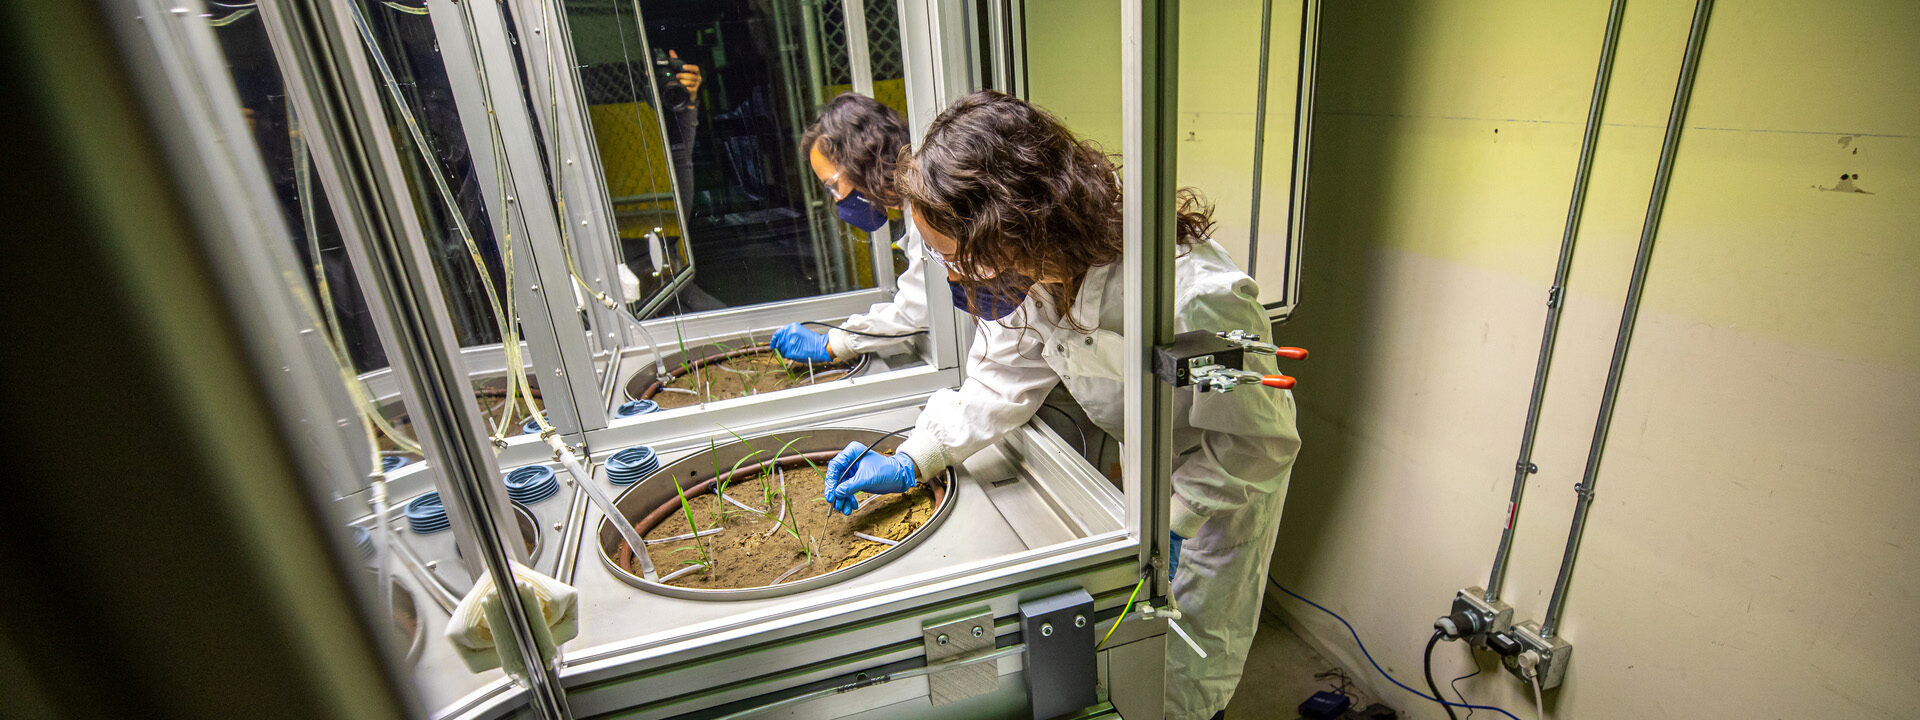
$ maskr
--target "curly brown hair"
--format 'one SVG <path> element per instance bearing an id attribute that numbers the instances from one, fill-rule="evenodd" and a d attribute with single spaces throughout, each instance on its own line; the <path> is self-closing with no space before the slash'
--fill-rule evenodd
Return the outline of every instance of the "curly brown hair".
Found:
<path id="1" fill-rule="evenodd" d="M 900 207 L 903 201 L 895 188 L 896 162 L 908 145 L 910 136 L 906 124 L 895 110 L 870 97 L 850 92 L 837 95 L 823 107 L 819 117 L 803 134 L 801 146 L 803 150 L 816 148 L 835 165 L 856 190 L 876 202 L 889 207 Z"/>
<path id="2" fill-rule="evenodd" d="M 1124 240 L 1121 188 L 1115 163 L 1095 142 L 1079 139 L 1049 112 L 1016 97 L 985 89 L 963 97 L 934 120 L 918 150 L 902 151 L 896 188 L 913 207 L 915 220 L 957 241 L 957 251 L 946 259 L 959 274 L 973 279 L 1011 273 L 1033 279 L 1048 290 L 1063 321 L 1082 331 L 1069 315 L 1088 270 L 1121 260 Z M 1212 207 L 1192 188 L 1179 190 L 1178 237 L 1182 245 L 1201 242 L 1213 228 Z M 994 283 L 964 281 L 970 289 L 997 290 Z"/>

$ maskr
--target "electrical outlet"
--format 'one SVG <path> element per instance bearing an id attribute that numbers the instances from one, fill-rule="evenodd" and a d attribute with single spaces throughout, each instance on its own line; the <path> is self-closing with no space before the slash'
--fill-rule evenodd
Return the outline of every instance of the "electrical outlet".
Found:
<path id="1" fill-rule="evenodd" d="M 1454 598 L 1451 609 L 1452 614 L 1464 614 L 1473 618 L 1474 631 L 1464 638 L 1473 646 L 1487 648 L 1488 634 L 1506 632 L 1512 625 L 1513 607 L 1499 600 L 1488 601 L 1484 588 L 1476 586 L 1460 590 Z"/>
<path id="2" fill-rule="evenodd" d="M 1506 633 L 1524 647 L 1523 653 L 1530 652 L 1537 656 L 1538 662 L 1533 671 L 1538 673 L 1541 689 L 1553 689 L 1564 681 L 1567 667 L 1571 660 L 1572 646 L 1559 637 L 1542 638 L 1538 623 L 1529 620 L 1515 625 Z M 1527 671 L 1516 656 L 1502 657 L 1502 662 L 1508 671 L 1524 681 L 1528 681 Z"/>

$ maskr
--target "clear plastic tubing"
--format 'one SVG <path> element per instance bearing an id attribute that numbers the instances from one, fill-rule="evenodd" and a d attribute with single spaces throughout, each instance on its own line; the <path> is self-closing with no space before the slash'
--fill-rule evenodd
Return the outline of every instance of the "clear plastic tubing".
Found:
<path id="1" fill-rule="evenodd" d="M 572 451 L 554 434 L 546 438 L 549 445 L 553 447 L 561 463 L 620 533 L 641 565 L 643 578 L 653 581 L 658 579 L 644 542 L 632 525 L 618 509 L 613 502 L 591 479 L 590 474 Z"/>

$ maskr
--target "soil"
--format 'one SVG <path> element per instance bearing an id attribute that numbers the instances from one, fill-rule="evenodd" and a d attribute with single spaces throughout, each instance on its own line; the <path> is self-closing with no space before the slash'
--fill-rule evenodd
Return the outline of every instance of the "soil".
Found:
<path id="1" fill-rule="evenodd" d="M 778 475 L 734 482 L 725 489 L 728 496 L 754 508 L 765 508 L 769 499 L 774 503 L 772 516 L 746 511 L 707 492 L 687 500 L 695 524 L 702 530 L 722 527 L 722 532 L 697 539 L 707 546 L 713 569 L 689 571 L 666 584 L 682 587 L 712 589 L 753 588 L 771 585 L 791 568 L 805 566 L 781 582 L 788 583 L 850 567 L 891 549 L 888 545 L 854 537 L 853 531 L 900 542 L 930 520 L 935 510 L 933 493 L 923 485 L 903 494 L 875 496 L 865 507 L 846 517 L 833 512 L 824 498 L 824 471 L 802 464 L 784 471 L 790 522 L 775 523 L 783 503 Z M 694 540 L 647 546 L 657 572 L 663 576 L 702 560 L 702 552 Z M 676 511 L 644 536 L 649 540 L 691 533 L 686 511 Z M 787 529 L 794 529 L 812 545 L 812 559 L 808 558 L 801 543 Z M 631 572 L 641 575 L 638 563 L 632 563 Z"/>
<path id="2" fill-rule="evenodd" d="M 405 588 L 396 583 L 393 587 L 392 598 L 392 618 L 396 627 L 401 633 L 403 642 L 410 644 L 419 628 L 419 619 L 416 614 L 412 596 Z"/>
<path id="3" fill-rule="evenodd" d="M 707 402 L 804 386 L 843 378 L 853 367 L 851 363 L 822 363 L 788 362 L 764 346 L 759 352 L 692 367 L 689 371 L 668 381 L 664 387 L 640 398 L 655 400 L 664 410 L 700 404 L 704 395 Z M 727 352 L 727 348 L 715 346 L 708 349 L 709 355 Z"/>

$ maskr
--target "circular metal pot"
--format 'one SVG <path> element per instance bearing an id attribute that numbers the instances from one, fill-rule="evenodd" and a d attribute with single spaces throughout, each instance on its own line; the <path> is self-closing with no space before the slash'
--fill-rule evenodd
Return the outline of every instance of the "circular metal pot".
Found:
<path id="1" fill-rule="evenodd" d="M 950 471 L 932 483 L 935 507 L 932 517 L 896 545 L 854 565 L 817 576 L 780 584 L 749 588 L 708 589 L 679 587 L 645 579 L 626 569 L 631 555 L 613 521 L 603 516 L 597 527 L 596 539 L 602 564 L 622 582 L 660 595 L 693 600 L 753 600 L 788 595 L 830 585 L 861 575 L 905 554 L 921 542 L 952 513 L 957 497 L 957 486 Z M 710 455 L 701 451 L 675 462 L 628 488 L 615 499 L 615 506 L 644 536 L 677 507 L 679 492 L 671 479 L 681 476 L 688 496 L 708 490 L 714 480 Z M 822 464 L 850 442 L 871 443 L 886 433 L 852 428 L 826 428 L 748 438 L 755 446 L 779 448 L 794 437 L 803 437 L 791 450 L 794 454 L 823 456 L 815 462 Z M 716 448 L 719 467 L 729 467 L 754 451 L 737 442 Z M 878 452 L 895 448 L 902 440 L 895 436 L 873 447 Z M 759 465 L 743 465 L 741 471 L 757 470 Z"/>

